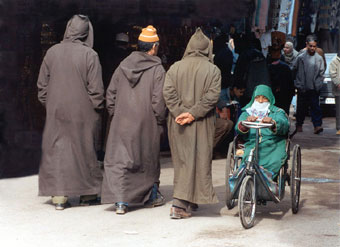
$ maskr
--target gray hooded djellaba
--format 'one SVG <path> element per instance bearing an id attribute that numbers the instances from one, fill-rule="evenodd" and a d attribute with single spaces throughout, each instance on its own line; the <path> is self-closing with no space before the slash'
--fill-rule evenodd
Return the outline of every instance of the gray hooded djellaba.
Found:
<path id="1" fill-rule="evenodd" d="M 163 93 L 165 101 L 170 113 L 168 117 L 168 133 L 174 170 L 174 192 L 173 197 L 182 200 L 198 204 L 218 203 L 212 183 L 212 175 L 211 171 L 212 161 L 213 141 L 215 130 L 215 115 L 214 110 L 220 94 L 221 80 L 220 70 L 212 62 L 212 44 L 199 28 L 195 34 L 191 37 L 182 60 L 172 65 L 166 75 Z M 182 126 L 176 123 L 175 118 L 183 112 L 188 112 L 192 114 L 195 119 L 191 124 Z"/>
<path id="2" fill-rule="evenodd" d="M 149 199 L 153 185 L 159 182 L 160 170 L 159 158 L 161 125 L 165 120 L 166 109 L 162 92 L 164 82 L 165 72 L 159 57 L 149 55 L 145 52 L 135 51 L 130 54 L 127 58 L 123 60 L 114 73 L 106 94 L 108 111 L 112 119 L 107 140 L 104 164 L 105 169 L 102 193 L 102 203 L 110 203 L 123 202 L 131 204 L 139 204 L 144 203 Z"/>
<path id="3" fill-rule="evenodd" d="M 98 111 L 104 108 L 104 92 L 101 71 L 101 67 L 97 53 L 92 49 L 93 43 L 93 28 L 87 16 L 75 15 L 68 21 L 63 41 L 55 45 L 48 50 L 42 62 L 38 80 L 38 99 L 46 108 L 46 121 L 43 134 L 42 149 L 42 156 L 39 173 L 39 196 L 70 196 L 99 194 L 102 179 L 100 170 L 97 164 L 96 150 L 100 123 L 100 116 Z"/>

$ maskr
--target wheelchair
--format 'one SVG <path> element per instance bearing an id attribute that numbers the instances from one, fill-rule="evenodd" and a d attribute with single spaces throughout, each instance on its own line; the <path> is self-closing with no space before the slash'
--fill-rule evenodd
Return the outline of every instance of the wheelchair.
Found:
<path id="1" fill-rule="evenodd" d="M 269 128 L 273 124 L 264 123 L 242 121 L 242 124 L 249 128 L 256 128 L 256 139 L 255 146 L 251 151 L 241 168 L 244 147 L 241 136 L 236 136 L 233 142 L 230 143 L 227 155 L 226 174 L 226 205 L 228 209 L 232 209 L 236 204 L 236 199 L 238 202 L 239 216 L 242 225 L 246 230 L 254 226 L 256 209 L 256 205 L 266 204 L 267 201 L 272 201 L 278 203 L 283 200 L 285 192 L 285 186 L 286 182 L 290 185 L 291 207 L 293 215 L 297 213 L 299 209 L 301 178 L 301 147 L 297 144 L 294 145 L 290 171 L 288 171 L 288 162 L 290 159 L 290 146 L 291 144 L 290 137 L 287 137 L 287 142 L 286 147 L 287 157 L 286 161 L 281 167 L 275 181 L 278 190 L 276 194 L 271 190 L 265 176 L 258 163 L 259 129 L 264 128 Z M 231 190 L 230 180 L 237 172 L 238 178 Z"/>

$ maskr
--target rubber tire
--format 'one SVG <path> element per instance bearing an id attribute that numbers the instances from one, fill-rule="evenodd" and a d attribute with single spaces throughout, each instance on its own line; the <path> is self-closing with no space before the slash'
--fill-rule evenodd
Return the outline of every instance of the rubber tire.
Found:
<path id="1" fill-rule="evenodd" d="M 280 169 L 280 171 L 278 179 L 278 187 L 280 191 L 280 195 L 279 199 L 282 200 L 284 198 L 285 192 L 285 185 L 286 175 L 284 171 L 285 169 L 283 165 Z"/>
<path id="2" fill-rule="evenodd" d="M 226 162 L 225 177 L 225 185 L 226 189 L 225 200 L 227 208 L 230 210 L 235 207 L 235 199 L 232 199 L 231 197 L 231 193 L 229 183 L 229 177 L 232 172 L 231 173 L 232 167 L 231 168 L 232 156 L 233 152 L 234 154 L 233 146 L 233 142 L 230 142 L 228 150 Z"/>
<path id="3" fill-rule="evenodd" d="M 300 145 L 296 144 L 293 149 L 293 155 L 291 171 L 291 175 L 290 180 L 291 178 L 290 185 L 291 198 L 292 206 L 292 213 L 295 214 L 298 212 L 299 208 L 300 195 L 301 179 L 301 152 Z"/>
<path id="4" fill-rule="evenodd" d="M 252 177 L 250 176 L 246 176 L 242 182 L 242 184 L 240 188 L 240 191 L 238 201 L 239 215 L 242 226 L 246 229 L 248 229 L 254 226 L 255 221 L 256 207 L 256 198 L 254 181 Z M 245 209 L 245 200 L 247 200 L 246 196 L 249 194 L 247 193 L 249 188 L 250 188 L 251 192 L 251 200 L 252 200 L 250 220 L 248 221 L 246 217 L 247 217 Z"/>

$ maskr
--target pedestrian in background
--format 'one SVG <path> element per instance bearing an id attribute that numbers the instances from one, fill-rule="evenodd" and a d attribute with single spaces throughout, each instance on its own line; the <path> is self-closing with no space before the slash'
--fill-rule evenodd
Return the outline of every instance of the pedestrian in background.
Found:
<path id="1" fill-rule="evenodd" d="M 283 54 L 284 62 L 291 68 L 289 69 L 293 70 L 296 59 L 298 55 L 298 53 L 294 48 L 293 43 L 289 41 L 287 41 L 284 46 L 282 56 Z"/>
<path id="2" fill-rule="evenodd" d="M 295 74 L 294 76 L 293 69 L 296 62 L 296 59 L 299 53 L 295 50 L 292 42 L 291 41 L 287 41 L 284 46 L 282 54 L 284 59 L 284 61 L 289 67 L 292 72 L 291 71 L 292 77 L 293 81 L 295 76 Z M 294 111 L 293 116 L 295 120 L 296 114 L 296 98 L 295 91 L 294 89 L 294 94 L 291 103 L 293 105 Z"/>
<path id="3" fill-rule="evenodd" d="M 205 36 L 199 27 L 189 41 L 182 60 L 177 62 L 171 66 L 166 76 L 163 92 L 166 104 L 170 112 L 168 119 L 168 132 L 174 170 L 174 182 L 173 205 L 170 212 L 170 217 L 176 219 L 191 217 L 190 209 L 196 209 L 198 204 L 206 204 L 218 202 L 212 183 L 211 170 L 212 160 L 213 142 L 215 130 L 215 106 L 219 98 L 221 85 L 221 74 L 219 69 L 213 64 L 212 55 L 212 45 L 209 39 Z"/>
<path id="4" fill-rule="evenodd" d="M 113 75 L 106 94 L 108 112 L 112 119 L 106 146 L 104 164 L 105 168 L 102 197 L 102 203 L 116 203 L 116 214 L 125 214 L 130 204 L 144 204 L 148 206 L 159 206 L 164 204 L 165 200 L 158 190 L 160 173 L 160 164 L 159 159 L 161 126 L 165 119 L 166 109 L 162 93 L 165 75 L 165 71 L 157 54 L 159 46 L 159 39 L 155 28 L 151 25 L 143 29 L 138 39 L 138 51 L 133 52 L 121 62 Z"/>
<path id="5" fill-rule="evenodd" d="M 101 67 L 97 53 L 93 49 L 93 29 L 90 21 L 87 16 L 79 15 L 74 15 L 67 24 L 63 41 L 51 47 L 47 52 L 42 63 L 37 84 L 39 101 L 46 107 L 46 120 L 42 143 L 42 157 L 39 172 L 39 196 L 52 196 L 52 201 L 56 206 L 56 210 L 61 210 L 68 206 L 67 200 L 68 196 L 80 196 L 80 204 L 85 205 L 99 202 L 97 196 L 100 192 L 102 178 L 101 171 L 97 163 L 96 153 L 100 140 L 98 141 L 100 121 L 99 111 L 104 108 L 104 92 Z"/>
<path id="6" fill-rule="evenodd" d="M 273 93 L 276 100 L 276 106 L 283 109 L 289 117 L 289 111 L 291 102 L 293 97 L 295 93 L 293 75 L 292 77 L 292 72 L 288 65 L 284 62 L 277 58 L 276 59 L 272 58 L 272 62 L 268 66 L 270 76 L 271 88 Z"/>
<path id="7" fill-rule="evenodd" d="M 297 58 L 295 67 L 296 73 L 295 87 L 297 88 L 298 92 L 297 104 L 296 125 L 297 132 L 301 132 L 304 130 L 302 128 L 305 117 L 306 112 L 308 111 L 308 107 L 310 107 L 311 116 L 311 120 L 313 124 L 314 128 L 314 134 L 318 134 L 323 131 L 322 124 L 322 114 L 320 106 L 319 101 L 320 90 L 323 84 L 325 68 L 323 58 L 316 52 L 317 46 L 317 38 L 313 35 L 308 35 L 306 39 L 306 50 L 301 53 Z"/>
<path id="8" fill-rule="evenodd" d="M 336 111 L 336 130 L 337 130 L 336 134 L 339 135 L 340 135 L 340 52 L 338 52 L 337 56 L 332 60 L 329 66 L 329 73 L 333 83 L 333 93 L 335 97 Z"/>
<path id="9" fill-rule="evenodd" d="M 264 84 L 270 86 L 270 81 L 268 68 L 266 59 L 263 54 L 260 41 L 253 35 L 249 35 L 247 42 L 248 46 L 246 50 L 241 53 L 237 61 L 235 69 L 234 78 L 234 83 L 239 84 L 246 85 L 246 90 L 244 94 L 240 99 L 240 103 L 242 107 L 246 105 L 250 100 L 252 96 L 254 90 L 257 85 Z"/>

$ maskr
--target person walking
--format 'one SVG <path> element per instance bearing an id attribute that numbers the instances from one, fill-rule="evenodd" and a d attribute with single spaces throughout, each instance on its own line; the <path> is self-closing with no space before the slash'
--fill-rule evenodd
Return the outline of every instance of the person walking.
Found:
<path id="1" fill-rule="evenodd" d="M 38 88 L 38 99 L 46 109 L 46 120 L 42 142 L 42 155 L 39 172 L 39 196 L 52 196 L 52 201 L 56 210 L 62 210 L 69 205 L 66 199 L 70 196 L 80 196 L 80 205 L 86 205 L 99 202 L 97 196 L 100 192 L 102 177 L 100 168 L 97 164 L 96 150 L 99 145 L 100 117 L 99 111 L 104 108 L 104 91 L 101 71 L 101 67 L 97 53 L 93 49 L 93 29 L 89 17 L 82 15 L 74 15 L 67 24 L 63 41 L 53 46 L 47 51 L 41 66 L 37 84 Z"/>
<path id="2" fill-rule="evenodd" d="M 295 76 L 294 77 L 293 71 L 296 61 L 296 59 L 299 53 L 294 49 L 294 46 L 292 42 L 291 41 L 287 41 L 284 46 L 282 54 L 283 55 L 284 61 L 289 67 L 292 72 L 292 76 L 293 81 Z M 292 104 L 294 109 L 293 118 L 296 119 L 296 101 L 295 88 L 294 90 L 294 94 L 290 104 Z"/>
<path id="3" fill-rule="evenodd" d="M 107 140 L 104 164 L 105 169 L 102 193 L 102 203 L 116 203 L 116 214 L 126 214 L 129 205 L 142 204 L 149 206 L 159 206 L 164 204 L 165 200 L 158 190 L 160 173 L 160 164 L 159 160 L 161 125 L 165 121 L 166 109 L 162 93 L 165 75 L 165 71 L 157 54 L 159 46 L 157 31 L 152 25 L 143 29 L 138 39 L 138 51 L 133 52 L 123 60 L 113 74 L 106 96 L 108 112 L 112 119 Z"/>
<path id="4" fill-rule="evenodd" d="M 298 53 L 294 48 L 293 43 L 291 41 L 287 41 L 284 46 L 282 54 L 284 59 L 284 62 L 289 66 L 292 71 L 293 69 L 296 61 L 297 55 L 298 57 Z"/>
<path id="5" fill-rule="evenodd" d="M 212 45 L 209 39 L 205 36 L 199 27 L 190 39 L 182 59 L 171 66 L 166 75 L 163 92 L 165 101 L 170 113 L 168 117 L 168 132 L 172 158 L 174 169 L 174 182 L 173 203 L 170 213 L 170 217 L 174 219 L 186 218 L 191 216 L 191 209 L 196 209 L 198 204 L 206 204 L 218 202 L 212 183 L 211 169 L 212 161 L 213 142 L 215 130 L 215 120 L 216 118 L 214 110 L 220 95 L 221 81 L 221 74 L 219 69 L 213 64 L 212 55 Z"/>
<path id="6" fill-rule="evenodd" d="M 276 106 L 283 109 L 289 117 L 289 111 L 291 102 L 293 97 L 295 93 L 294 82 L 291 69 L 287 64 L 279 59 L 274 59 L 268 66 L 270 76 L 271 88 L 273 93 L 276 100 Z"/>
<path id="7" fill-rule="evenodd" d="M 270 81 L 268 68 L 266 59 L 263 54 L 260 41 L 254 35 L 249 35 L 248 47 L 245 51 L 241 53 L 237 61 L 235 68 L 234 79 L 234 83 L 242 84 L 246 84 L 246 90 L 244 94 L 240 99 L 240 103 L 242 107 L 246 105 L 250 100 L 252 96 L 254 90 L 257 85 L 264 84 L 270 86 Z"/>
<path id="8" fill-rule="evenodd" d="M 337 56 L 332 60 L 329 66 L 329 73 L 333 83 L 333 93 L 335 97 L 336 111 L 336 130 L 337 130 L 336 134 L 339 135 L 340 135 L 340 52 L 338 52 Z"/>
<path id="9" fill-rule="evenodd" d="M 322 114 L 320 106 L 319 101 L 320 90 L 323 84 L 325 68 L 323 58 L 316 52 L 317 44 L 317 38 L 313 35 L 309 35 L 306 39 L 306 50 L 301 53 L 297 58 L 296 65 L 295 64 L 296 75 L 295 86 L 298 90 L 297 105 L 296 124 L 296 128 L 297 132 L 301 132 L 304 130 L 302 128 L 305 117 L 306 112 L 308 111 L 308 107 L 310 107 L 311 113 L 311 120 L 313 124 L 314 128 L 314 134 L 318 134 L 323 131 L 322 124 Z"/>

